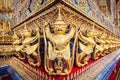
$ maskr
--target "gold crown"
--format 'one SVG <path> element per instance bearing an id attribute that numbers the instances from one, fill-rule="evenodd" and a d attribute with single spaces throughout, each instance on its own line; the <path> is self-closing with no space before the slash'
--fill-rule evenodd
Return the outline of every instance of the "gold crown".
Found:
<path id="1" fill-rule="evenodd" d="M 55 25 L 66 25 L 62 18 L 61 11 L 60 10 L 61 8 L 59 6 L 58 11 L 58 16 L 54 24 Z"/>

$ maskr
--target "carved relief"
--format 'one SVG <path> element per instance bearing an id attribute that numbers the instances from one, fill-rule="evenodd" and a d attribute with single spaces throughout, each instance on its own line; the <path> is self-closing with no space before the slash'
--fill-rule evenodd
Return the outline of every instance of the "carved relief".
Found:
<path id="1" fill-rule="evenodd" d="M 68 7 L 66 7 L 60 4 L 57 5 L 45 11 L 38 16 L 26 22 L 26 27 L 25 29 L 24 27 L 25 25 L 20 25 L 17 29 L 16 27 L 16 32 L 19 32 L 24 34 L 19 34 L 23 37 L 22 40 L 19 37 L 17 39 L 16 35 L 14 38 L 16 42 L 13 43 L 20 42 L 16 40 L 21 40 L 21 41 L 20 41 L 22 45 L 14 45 L 17 46 L 19 49 L 15 52 L 20 53 L 20 52 L 22 53 L 17 55 L 21 57 L 24 55 L 24 57 L 28 59 L 29 64 L 33 65 L 34 66 L 38 66 L 42 63 L 41 62 L 40 56 L 42 55 L 41 59 L 42 58 L 44 57 L 44 67 L 46 71 L 49 75 L 64 75 L 69 74 L 73 66 L 75 60 L 76 63 L 78 67 L 82 67 L 88 64 L 88 61 L 91 59 L 98 59 L 100 55 L 104 56 L 119 47 L 119 45 L 116 45 L 120 42 L 118 41 L 120 40 L 115 40 L 115 37 L 110 37 L 107 31 L 103 31 L 104 29 L 102 28 L 100 32 L 99 28 L 100 26 L 93 22 L 81 16 L 72 10 L 68 9 Z M 38 44 L 39 40 L 36 44 L 31 44 L 37 41 L 34 40 L 38 40 L 40 39 L 44 39 L 42 46 Z M 40 54 L 39 50 L 38 52 L 39 47 L 44 47 L 45 51 L 43 54 Z M 32 49 L 32 50 L 29 49 L 33 48 Z"/>
<path id="2" fill-rule="evenodd" d="M 23 60 L 23 59 L 27 58 L 29 63 L 30 64 L 34 66 L 40 66 L 41 62 L 40 56 L 39 45 L 40 39 L 39 41 L 40 36 L 39 38 L 40 35 L 38 30 L 34 30 L 30 28 L 29 27 L 29 31 L 27 28 L 25 23 L 25 26 L 23 32 L 20 33 L 22 33 L 21 36 L 23 38 L 19 39 L 18 38 L 14 33 L 14 39 L 16 39 L 14 43 L 13 42 L 14 46 L 15 44 L 16 50 L 18 57 L 19 58 Z"/>
<path id="3" fill-rule="evenodd" d="M 61 14 L 61 7 L 58 7 L 58 16 L 53 25 L 50 23 L 48 23 L 44 30 L 45 47 L 45 51 L 44 55 L 45 53 L 44 60 L 45 70 L 51 75 L 64 75 L 70 73 L 71 70 L 74 62 L 74 46 L 75 48 L 74 43 L 75 45 L 73 38 L 73 37 L 75 33 L 75 27 L 71 24 L 66 24 L 63 19 L 63 16 Z"/>
<path id="4" fill-rule="evenodd" d="M 76 58 L 76 62 L 77 66 L 81 67 L 87 64 L 88 64 L 88 59 L 89 61 L 91 54 L 92 56 L 92 52 L 94 55 L 94 51 L 95 45 L 96 44 L 93 38 L 94 34 L 93 36 L 92 30 L 91 32 L 88 27 L 92 27 L 88 25 L 90 24 L 87 23 L 87 25 L 85 20 L 82 25 L 81 23 L 81 27 L 79 28 L 78 29 L 77 36 L 78 38 L 77 43 Z"/>
<path id="5" fill-rule="evenodd" d="M 102 55 L 103 52 L 105 48 L 104 49 L 105 41 L 99 37 L 103 36 L 102 35 L 101 31 L 100 33 L 99 30 L 97 30 L 98 34 L 96 35 L 94 39 L 95 39 L 96 44 L 95 51 L 95 55 L 97 55 L 96 58 L 97 60 L 99 56 Z"/>
<path id="6" fill-rule="evenodd" d="M 15 47 L 16 55 L 17 55 L 19 59 L 24 60 L 25 58 L 25 53 L 22 52 L 22 50 L 24 47 L 22 44 L 23 38 L 21 33 L 17 34 L 15 30 L 14 32 L 13 39 L 14 39 L 13 46 Z"/>

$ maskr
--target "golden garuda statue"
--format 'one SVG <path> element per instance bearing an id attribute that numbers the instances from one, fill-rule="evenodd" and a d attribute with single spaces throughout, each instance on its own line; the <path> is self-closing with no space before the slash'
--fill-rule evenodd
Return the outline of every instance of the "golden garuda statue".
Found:
<path id="1" fill-rule="evenodd" d="M 71 70 L 73 66 L 74 60 L 74 56 L 75 40 L 74 41 L 73 37 L 75 34 L 75 27 L 71 24 L 67 25 L 63 20 L 63 18 L 61 14 L 61 7 L 58 7 L 58 16 L 53 25 L 50 24 L 50 23 L 44 28 L 44 32 L 45 48 L 44 63 L 45 69 L 49 74 L 50 75 L 65 75 L 69 73 L 70 73 Z"/>
<path id="2" fill-rule="evenodd" d="M 76 47 L 77 45 L 76 52 L 76 63 L 78 67 L 81 67 L 89 63 L 88 62 L 88 61 L 92 55 L 93 54 L 94 56 L 94 49 L 96 44 L 93 37 L 94 37 L 94 36 L 91 30 L 86 29 L 80 30 L 82 29 L 78 28 L 77 35 L 77 42 Z M 86 28 L 88 25 L 85 24 L 87 23 L 83 23 L 82 26 Z"/>
<path id="3" fill-rule="evenodd" d="M 109 51 L 110 45 L 111 43 L 109 39 L 111 37 L 109 36 L 104 32 L 103 33 L 100 37 L 100 39 L 105 41 L 105 43 L 103 47 L 104 47 L 104 51 L 102 52 L 101 56 L 105 56 L 106 54 L 111 53 Z"/>
<path id="4" fill-rule="evenodd" d="M 106 42 L 99 37 L 103 35 L 99 33 L 99 34 L 95 36 L 96 47 L 95 48 L 96 59 L 99 59 L 97 58 L 101 55 L 103 55 L 103 51 L 105 50 L 105 46 L 104 48 L 105 44 L 105 43 Z"/>
<path id="5" fill-rule="evenodd" d="M 21 50 L 25 47 L 22 45 L 23 38 L 22 34 L 19 34 L 19 37 L 15 31 L 14 30 L 14 35 L 12 37 L 14 40 L 13 45 L 15 49 L 16 55 L 16 57 L 17 55 L 19 59 L 24 60 L 25 58 L 25 53 Z"/>
<path id="6" fill-rule="evenodd" d="M 40 37 L 38 36 L 40 36 L 39 31 L 36 31 L 36 35 L 33 36 L 32 33 L 32 31 L 29 31 L 29 30 L 25 28 L 23 33 L 24 37 L 24 39 L 22 43 L 22 45 L 25 47 L 21 50 L 26 53 L 27 56 L 26 56 L 30 65 L 36 66 L 40 66 L 41 62 L 40 55 L 39 46 L 40 40 L 39 42 Z M 35 31 L 35 30 L 34 29 L 34 31 Z"/>

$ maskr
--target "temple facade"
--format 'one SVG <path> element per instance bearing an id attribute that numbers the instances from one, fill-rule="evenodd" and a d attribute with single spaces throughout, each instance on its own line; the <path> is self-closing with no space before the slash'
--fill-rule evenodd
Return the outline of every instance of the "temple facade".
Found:
<path id="1" fill-rule="evenodd" d="M 0 3 L 0 80 L 119 80 L 120 78 L 120 0 L 1 0 Z"/>

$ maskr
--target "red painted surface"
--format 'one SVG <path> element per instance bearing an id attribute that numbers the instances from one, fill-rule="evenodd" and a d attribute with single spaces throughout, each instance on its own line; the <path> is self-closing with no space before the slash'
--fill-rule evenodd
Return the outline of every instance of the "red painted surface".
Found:
<path id="1" fill-rule="evenodd" d="M 9 75 L 7 76 L 2 77 L 2 80 L 12 80 Z"/>
<path id="2" fill-rule="evenodd" d="M 83 67 L 81 67 L 81 68 L 76 66 L 74 62 L 74 65 L 69 75 L 70 75 L 80 70 L 81 70 L 86 67 L 93 63 L 99 59 L 103 57 L 100 56 L 97 60 L 90 60 L 88 61 L 88 65 L 87 65 Z M 44 65 L 39 66 L 41 67 L 36 67 L 30 66 L 36 69 L 36 71 L 40 71 L 46 75 L 48 75 L 44 68 Z M 52 76 L 54 75 L 50 76 L 52 80 L 54 77 L 54 80 L 64 80 L 65 77 L 66 79 L 68 75 L 62 76 Z M 24 60 L 24 63 L 28 64 L 27 60 Z"/>
<path id="3" fill-rule="evenodd" d="M 120 69 L 120 60 L 119 60 L 116 65 L 116 66 L 115 70 L 113 70 L 108 78 L 108 80 L 115 80 L 116 77 L 119 69 Z M 88 61 L 88 65 L 85 66 L 81 68 L 76 66 L 74 63 L 74 65 L 72 69 L 72 70 L 69 75 L 73 74 L 78 71 L 81 70 L 86 67 L 90 65 L 96 61 L 98 60 L 98 59 L 96 60 L 90 60 Z M 43 73 L 41 74 L 48 75 L 44 68 L 44 65 L 39 66 L 41 67 L 36 67 L 30 66 L 34 68 L 32 69 L 36 69 L 36 71 L 39 71 Z M 62 79 L 67 78 L 68 75 L 64 75 L 66 76 L 48 76 L 52 79 L 51 80 L 54 78 L 54 80 L 64 80 Z M 27 60 L 22 61 L 26 64 L 28 64 Z M 99 57 L 99 59 L 102 58 L 103 57 Z M 39 75 L 38 74 L 38 76 L 39 76 Z"/>
<path id="4" fill-rule="evenodd" d="M 108 76 L 108 80 L 115 80 L 117 76 L 117 74 L 120 75 L 120 73 L 118 73 L 118 72 L 120 68 L 120 60 L 119 60 L 116 65 L 114 69 L 111 73 L 109 77 Z M 120 79 L 119 78 L 119 80 L 120 80 Z"/>

